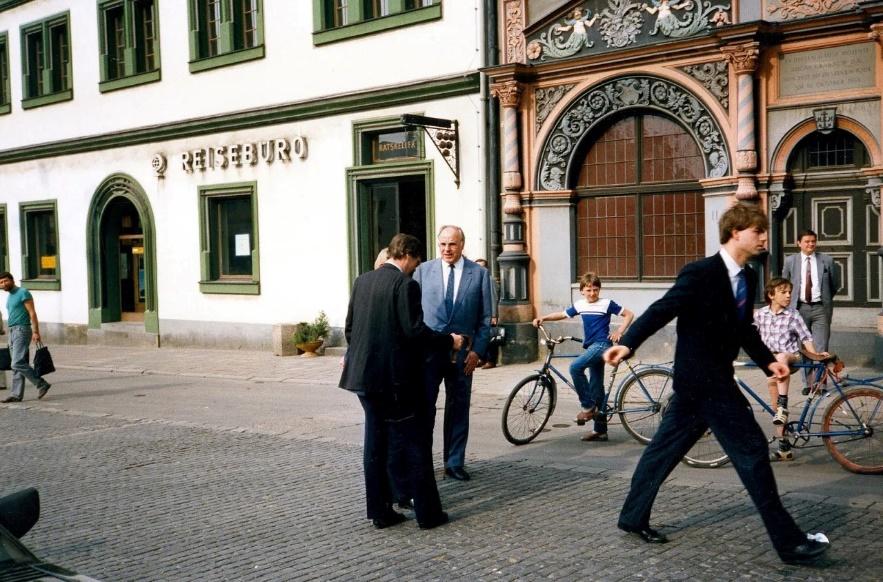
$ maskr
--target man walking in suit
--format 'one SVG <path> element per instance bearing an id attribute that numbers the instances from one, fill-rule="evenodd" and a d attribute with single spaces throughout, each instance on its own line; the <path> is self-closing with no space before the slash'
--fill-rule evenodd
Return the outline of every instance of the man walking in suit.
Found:
<path id="1" fill-rule="evenodd" d="M 827 550 L 829 545 L 823 534 L 804 534 L 782 505 L 769 461 L 767 440 L 754 418 L 751 407 L 734 382 L 733 361 L 742 347 L 767 375 L 783 378 L 789 374 L 787 366 L 777 361 L 764 344 L 753 324 L 751 299 L 756 287 L 756 275 L 744 265 L 764 250 L 768 223 L 765 214 L 755 206 L 737 204 L 722 215 L 719 225 L 722 248 L 719 253 L 684 266 L 670 290 L 635 321 L 618 345 L 608 349 L 604 356 L 605 362 L 615 364 L 628 357 L 650 336 L 673 319 L 678 319 L 673 384 L 674 392 L 657 432 L 643 454 L 632 478 L 630 491 L 621 511 L 618 528 L 638 535 L 647 543 L 665 543 L 668 538 L 648 525 L 652 506 L 661 485 L 687 452 L 710 427 L 727 454 L 760 514 L 774 547 L 783 561 L 791 563 L 813 560 Z"/>
<path id="2" fill-rule="evenodd" d="M 389 244 L 390 259 L 377 269 L 359 276 L 354 283 L 345 324 L 345 335 L 349 345 L 339 386 L 357 394 L 365 413 L 365 429 L 363 458 L 366 492 L 367 516 L 378 530 L 401 523 L 406 517 L 392 509 L 393 499 L 389 475 L 399 482 L 407 479 L 414 497 L 414 507 L 419 527 L 425 530 L 446 523 L 449 517 L 442 509 L 432 467 L 431 448 L 424 438 L 425 429 L 417 424 L 422 416 L 417 413 L 425 409 L 422 366 L 425 352 L 431 349 L 450 354 L 451 349 L 460 349 L 464 339 L 457 334 L 437 333 L 423 323 L 419 285 L 409 277 L 420 262 L 420 241 L 411 235 L 397 234 Z"/>
<path id="3" fill-rule="evenodd" d="M 828 351 L 833 309 L 833 299 L 840 286 L 838 274 L 834 267 L 833 259 L 827 255 L 816 251 L 817 235 L 812 229 L 801 232 L 798 241 L 801 252 L 785 258 L 782 277 L 792 281 L 793 289 L 790 307 L 798 311 L 812 334 L 815 347 L 820 352 Z"/>
<path id="4" fill-rule="evenodd" d="M 446 476 L 463 481 L 471 479 L 464 467 L 466 446 L 468 437 L 472 374 L 488 344 L 492 311 L 492 295 L 488 271 L 462 256 L 466 238 L 460 227 L 449 225 L 441 227 L 437 238 L 440 257 L 419 266 L 413 278 L 420 283 L 422 290 L 422 304 L 426 324 L 435 331 L 468 335 L 472 342 L 468 352 L 460 350 L 453 362 L 446 352 L 439 350 L 432 351 L 426 358 L 427 422 L 429 432 L 428 439 L 431 444 L 440 383 L 444 380 L 446 393 L 443 432 L 443 447 Z"/>

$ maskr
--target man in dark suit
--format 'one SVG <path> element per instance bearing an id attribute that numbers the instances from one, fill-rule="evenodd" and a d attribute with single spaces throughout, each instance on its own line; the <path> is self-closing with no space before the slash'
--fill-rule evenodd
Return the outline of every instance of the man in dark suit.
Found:
<path id="1" fill-rule="evenodd" d="M 817 235 L 812 229 L 801 232 L 797 242 L 802 252 L 786 257 L 783 268 L 782 277 L 790 280 L 793 286 L 790 308 L 798 311 L 812 334 L 815 347 L 819 351 L 828 351 L 834 298 L 840 286 L 839 279 L 833 260 L 829 255 L 816 251 Z"/>
<path id="2" fill-rule="evenodd" d="M 651 508 L 662 483 L 709 426 L 732 462 L 762 518 L 774 547 L 784 562 L 800 562 L 813 560 L 827 550 L 829 544 L 822 534 L 804 534 L 781 503 L 768 457 L 768 443 L 753 414 L 751 407 L 734 382 L 733 362 L 741 346 L 767 374 L 782 378 L 788 375 L 787 366 L 776 361 L 764 344 L 753 324 L 751 300 L 756 288 L 756 275 L 744 265 L 764 250 L 768 223 L 765 214 L 755 206 L 737 204 L 722 215 L 719 225 L 722 248 L 719 253 L 684 266 L 670 290 L 633 323 L 618 345 L 605 351 L 605 361 L 614 364 L 629 356 L 650 336 L 673 319 L 678 318 L 673 384 L 674 392 L 658 430 L 643 454 L 633 476 L 629 493 L 621 512 L 617 527 L 640 536 L 647 543 L 664 543 L 668 539 L 649 525 Z"/>
<path id="3" fill-rule="evenodd" d="M 435 332 L 424 324 L 421 309 L 420 286 L 409 277 L 420 262 L 420 241 L 412 236 L 398 233 L 389 244 L 390 259 L 379 268 L 359 276 L 354 283 L 345 324 L 345 335 L 349 345 L 339 386 L 357 394 L 365 412 L 364 467 L 366 490 L 367 516 L 378 530 L 402 522 L 406 517 L 392 509 L 393 498 L 389 475 L 398 482 L 409 481 L 418 525 L 426 530 L 446 523 L 449 517 L 442 510 L 432 467 L 431 450 L 424 437 L 425 429 L 418 426 L 417 411 L 425 409 L 422 367 L 425 351 L 429 349 L 447 352 L 461 347 L 463 339 L 460 335 Z"/>
<path id="4" fill-rule="evenodd" d="M 472 344 L 467 354 L 465 350 L 458 353 L 453 363 L 445 350 L 431 351 L 426 360 L 427 419 L 428 439 L 431 445 L 440 382 L 444 381 L 446 394 L 443 432 L 445 475 L 463 481 L 471 479 L 464 467 L 466 446 L 468 437 L 472 374 L 488 345 L 492 312 L 492 293 L 488 271 L 462 256 L 466 238 L 460 227 L 450 225 L 441 227 L 438 236 L 438 245 L 440 257 L 419 266 L 413 278 L 420 283 L 422 291 L 422 303 L 426 324 L 437 332 L 462 334 L 471 337 Z"/>

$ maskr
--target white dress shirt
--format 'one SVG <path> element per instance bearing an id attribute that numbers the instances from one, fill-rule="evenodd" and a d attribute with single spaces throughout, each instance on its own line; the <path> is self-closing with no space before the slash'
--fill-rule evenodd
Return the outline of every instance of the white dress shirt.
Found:
<path id="1" fill-rule="evenodd" d="M 821 301 L 821 279 L 818 270 L 818 262 L 816 259 L 815 254 L 807 255 L 800 253 L 799 256 L 801 263 L 800 293 L 797 299 L 803 303 L 805 296 L 805 284 L 806 278 L 807 258 L 810 258 L 809 263 L 811 270 L 812 287 L 811 290 L 811 301 L 814 303 Z"/>

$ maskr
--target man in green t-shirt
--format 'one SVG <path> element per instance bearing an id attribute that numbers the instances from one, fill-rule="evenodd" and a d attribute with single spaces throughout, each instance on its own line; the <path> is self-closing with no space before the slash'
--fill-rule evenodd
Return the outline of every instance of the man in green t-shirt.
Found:
<path id="1" fill-rule="evenodd" d="M 11 354 L 13 376 L 11 396 L 1 401 L 4 403 L 19 402 L 23 399 L 26 378 L 38 388 L 38 399 L 42 399 L 51 387 L 49 383 L 37 375 L 29 363 L 29 346 L 31 341 L 37 342 L 41 340 L 38 320 L 32 296 L 26 288 L 16 286 L 12 274 L 8 272 L 0 272 L 0 287 L 9 294 L 7 301 L 9 347 Z"/>

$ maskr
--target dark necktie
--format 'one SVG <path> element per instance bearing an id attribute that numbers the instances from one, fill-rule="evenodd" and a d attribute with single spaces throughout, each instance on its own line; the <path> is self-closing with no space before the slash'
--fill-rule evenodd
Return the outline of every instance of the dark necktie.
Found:
<path id="1" fill-rule="evenodd" d="M 805 303 L 812 303 L 812 286 L 811 263 L 811 257 L 807 256 L 806 259 L 806 271 L 804 287 L 804 299 L 803 299 Z"/>
<path id="2" fill-rule="evenodd" d="M 738 272 L 738 278 L 735 297 L 738 315 L 740 320 L 745 318 L 747 313 L 748 301 L 747 285 L 745 271 L 743 269 Z"/>
<path id="3" fill-rule="evenodd" d="M 454 270 L 454 265 L 450 263 L 444 302 L 447 316 L 450 317 L 452 313 L 454 301 L 454 285 L 455 281 Z"/>

